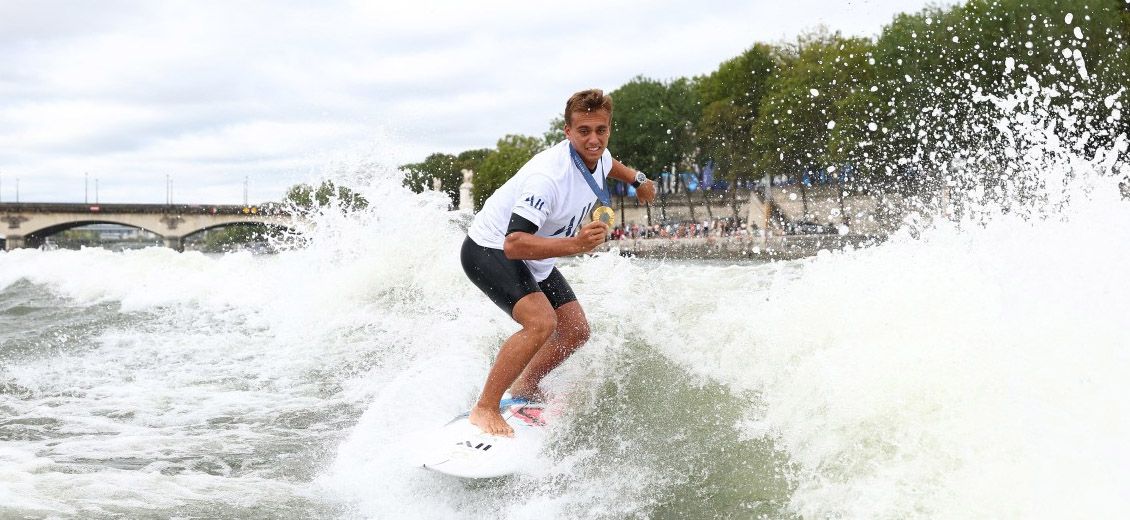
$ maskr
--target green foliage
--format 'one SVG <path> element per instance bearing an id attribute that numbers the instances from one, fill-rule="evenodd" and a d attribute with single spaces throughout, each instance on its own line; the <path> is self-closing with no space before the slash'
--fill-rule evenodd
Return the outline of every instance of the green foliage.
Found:
<path id="1" fill-rule="evenodd" d="M 508 135 L 497 142 L 497 148 L 486 155 L 474 177 L 472 192 L 475 209 L 481 208 L 486 199 L 515 174 L 527 162 L 536 154 L 544 149 L 544 140 L 535 137 L 518 135 Z"/>
<path id="2" fill-rule="evenodd" d="M 610 93 L 614 101 L 613 128 L 609 141 L 609 147 L 622 162 L 642 171 L 653 173 L 670 169 L 673 165 L 683 165 L 693 160 L 696 145 L 694 129 L 694 123 L 702 115 L 697 93 L 693 82 L 684 78 L 665 83 L 639 76 Z"/>
<path id="3" fill-rule="evenodd" d="M 768 81 L 766 93 L 761 102 L 761 115 L 754 124 L 753 148 L 758 166 L 772 173 L 797 173 L 819 169 L 830 162 L 850 155 L 854 150 L 841 138 L 861 126 L 866 127 L 866 117 L 859 115 L 861 101 L 844 102 L 850 95 L 866 91 L 871 71 L 869 64 L 870 42 L 864 39 L 843 37 L 837 33 L 820 32 L 807 35 L 798 40 L 796 55 Z M 846 124 L 848 128 L 841 130 L 839 141 L 833 139 L 833 130 Z"/>
<path id="4" fill-rule="evenodd" d="M 216 253 L 229 252 L 243 245 L 257 243 L 264 243 L 279 235 L 280 230 L 261 223 L 251 223 L 247 224 L 236 224 L 208 230 L 203 242 L 199 247 L 201 251 Z"/>
<path id="5" fill-rule="evenodd" d="M 564 116 L 558 116 L 551 121 L 549 129 L 543 134 L 545 147 L 549 148 L 566 139 L 566 136 L 564 130 Z"/>
<path id="6" fill-rule="evenodd" d="M 453 185 L 457 185 L 462 180 L 456 167 L 457 156 L 443 153 L 433 153 L 422 162 L 403 165 L 398 168 L 405 173 L 402 184 L 415 193 L 421 193 L 426 190 L 433 189 L 433 182 L 437 179 L 441 181 L 441 190 Z"/>
<path id="7" fill-rule="evenodd" d="M 398 168 L 406 173 L 402 182 L 404 186 L 417 193 L 432 189 L 437 178 L 440 182 L 440 190 L 449 196 L 452 207 L 457 206 L 459 201 L 459 190 L 463 180 L 462 169 L 477 171 L 490 150 L 486 149 L 476 149 L 462 152 L 458 156 L 441 153 L 430 154 L 423 162 L 403 165 Z"/>
<path id="8" fill-rule="evenodd" d="M 449 196 L 452 208 L 457 206 L 459 201 L 459 190 L 463 179 L 462 170 L 466 169 L 477 173 L 485 157 L 489 154 L 490 149 L 474 149 L 461 152 L 458 156 L 441 153 L 435 153 L 428 156 L 423 162 L 406 164 L 399 167 L 405 174 L 402 184 L 414 192 L 419 193 L 433 188 L 435 178 L 440 180 L 440 190 Z"/>
<path id="9" fill-rule="evenodd" d="M 871 40 L 857 38 L 835 40 L 830 46 L 824 47 L 827 72 L 823 76 L 821 85 L 816 87 L 826 99 L 826 108 L 828 120 L 827 140 L 818 162 L 826 168 L 847 164 L 854 165 L 858 173 L 865 175 L 874 173 L 861 165 L 870 164 L 870 160 L 875 154 L 875 139 L 882 134 L 882 129 L 877 122 L 877 112 L 882 103 L 876 93 L 873 48 Z"/>
<path id="10" fill-rule="evenodd" d="M 458 180 L 461 185 L 462 181 L 462 170 L 467 169 L 473 172 L 478 170 L 485 159 L 492 150 L 484 148 L 485 149 L 475 149 L 462 152 L 456 157 L 455 167 L 460 172 L 460 176 Z"/>
<path id="11" fill-rule="evenodd" d="M 313 195 L 313 188 L 306 184 L 298 184 L 289 188 L 284 198 L 284 202 L 299 208 L 311 208 L 314 206 Z"/>
<path id="12" fill-rule="evenodd" d="M 716 169 L 720 176 L 731 180 L 748 177 L 752 172 L 751 127 L 754 121 L 753 112 L 750 108 L 726 100 L 713 102 L 706 107 L 699 123 L 699 139 L 703 157 L 713 161 Z"/>
<path id="13" fill-rule="evenodd" d="M 735 57 L 720 64 L 718 70 L 698 80 L 696 86 L 702 102 L 707 105 L 720 101 L 727 101 L 735 105 L 749 108 L 754 116 L 765 90 L 767 81 L 777 69 L 782 58 L 777 50 L 768 45 L 759 43 Z"/>
<path id="14" fill-rule="evenodd" d="M 1127 84 L 1127 28 L 1116 0 L 975 0 L 949 9 L 931 8 L 912 15 L 899 15 L 874 45 L 876 91 L 870 117 L 885 129 L 875 142 L 874 153 L 867 161 L 873 169 L 883 168 L 896 176 L 900 163 L 928 169 L 949 161 L 953 154 L 990 147 L 998 130 L 990 115 L 974 107 L 969 100 L 975 96 L 1007 97 L 1016 93 L 1029 81 L 1060 91 L 1051 108 L 1079 103 L 1072 93 L 1094 100 L 1102 100 Z M 1072 115 L 1101 119 L 1102 104 L 1093 103 L 1073 107 Z M 1122 129 L 1093 129 L 1109 137 L 1126 130 Z M 1080 68 L 1072 54 L 1078 50 L 1086 67 Z M 993 160 L 1006 160 L 1003 153 L 992 153 Z M 1084 40 L 1076 38 L 1076 27 Z M 970 128 L 984 128 L 974 133 Z"/>
<path id="15" fill-rule="evenodd" d="M 737 57 L 722 63 L 717 71 L 697 81 L 697 90 L 705 107 L 697 123 L 697 141 L 703 159 L 713 160 L 720 177 L 733 181 L 754 176 L 754 152 L 751 134 L 768 81 L 778 70 L 782 57 L 769 46 L 758 43 Z"/>
<path id="16" fill-rule="evenodd" d="M 368 201 L 361 195 L 344 186 L 336 186 L 331 180 L 325 180 L 316 188 L 306 184 L 299 184 L 291 187 L 284 198 L 284 202 L 300 210 L 310 211 L 316 208 L 322 208 L 333 205 L 347 211 L 361 210 L 368 206 Z"/>

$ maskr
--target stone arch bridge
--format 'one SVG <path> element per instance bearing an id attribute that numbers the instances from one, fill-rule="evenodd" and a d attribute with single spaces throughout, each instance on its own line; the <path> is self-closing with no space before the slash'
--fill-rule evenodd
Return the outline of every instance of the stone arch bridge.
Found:
<path id="1" fill-rule="evenodd" d="M 51 203 L 0 203 L 0 234 L 5 240 L 4 250 L 43 246 L 47 237 L 71 228 L 98 223 L 118 224 L 148 231 L 161 237 L 167 247 L 182 251 L 185 237 L 211 228 L 244 224 L 263 224 L 285 228 L 298 232 L 306 231 L 304 223 L 287 212 L 275 208 L 251 206 L 223 205 L 110 204 Z"/>

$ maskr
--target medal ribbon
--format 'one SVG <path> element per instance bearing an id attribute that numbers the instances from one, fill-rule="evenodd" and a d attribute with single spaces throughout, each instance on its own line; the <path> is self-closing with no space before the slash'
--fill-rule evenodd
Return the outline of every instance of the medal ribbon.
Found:
<path id="1" fill-rule="evenodd" d="M 584 177 L 590 188 L 597 197 L 600 202 L 606 206 L 611 206 L 610 197 L 606 189 L 602 189 L 596 182 L 593 175 L 586 166 L 578 153 L 571 144 L 569 146 L 570 154 L 575 165 Z"/>

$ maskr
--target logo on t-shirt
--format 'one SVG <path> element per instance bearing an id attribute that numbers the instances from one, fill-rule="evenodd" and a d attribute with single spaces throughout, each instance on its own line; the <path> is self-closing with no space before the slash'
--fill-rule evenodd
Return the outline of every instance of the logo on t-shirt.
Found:
<path id="1" fill-rule="evenodd" d="M 579 230 L 579 223 L 582 218 L 583 220 L 584 215 L 588 214 L 594 203 L 588 203 L 585 207 L 579 214 L 571 218 L 568 224 L 557 230 L 549 236 L 555 236 L 564 233 L 566 237 L 572 237 Z M 578 223 L 576 227 L 573 226 Z"/>
<path id="2" fill-rule="evenodd" d="M 535 199 L 534 195 L 530 195 L 524 200 L 528 205 L 534 209 L 539 211 L 543 210 L 544 204 L 544 200 L 539 198 Z"/>

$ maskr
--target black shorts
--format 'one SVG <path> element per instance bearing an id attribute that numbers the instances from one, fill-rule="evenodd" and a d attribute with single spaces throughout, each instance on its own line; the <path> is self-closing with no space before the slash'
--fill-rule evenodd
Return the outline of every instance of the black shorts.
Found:
<path id="1" fill-rule="evenodd" d="M 461 251 L 461 261 L 463 268 L 469 279 L 497 305 L 512 316 L 514 307 L 519 300 L 529 294 L 543 291 L 554 309 L 577 299 L 569 284 L 555 266 L 545 280 L 537 282 L 523 261 L 507 259 L 502 250 L 480 246 L 468 237 L 464 241 Z"/>

